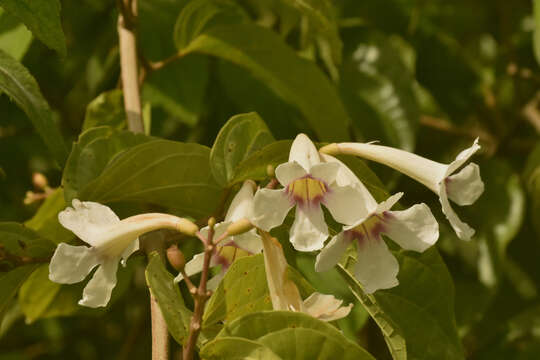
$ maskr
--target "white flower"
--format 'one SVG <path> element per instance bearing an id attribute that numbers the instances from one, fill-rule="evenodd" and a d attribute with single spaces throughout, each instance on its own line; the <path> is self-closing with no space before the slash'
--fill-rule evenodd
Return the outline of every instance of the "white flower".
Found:
<path id="1" fill-rule="evenodd" d="M 83 281 L 93 268 L 99 266 L 92 278 L 84 289 L 82 298 L 78 304 L 90 307 L 106 306 L 110 298 L 112 290 L 116 284 L 116 274 L 119 260 L 124 266 L 128 257 L 139 248 L 138 236 L 150 231 L 162 228 L 171 228 L 192 235 L 198 230 L 195 224 L 185 219 L 170 215 L 154 213 L 138 215 L 121 220 L 109 207 L 93 202 L 84 202 L 74 199 L 72 203 L 73 208 L 69 207 L 58 214 L 59 222 L 90 246 L 74 246 L 63 243 L 59 244 L 51 260 L 49 268 L 49 277 L 51 281 L 66 284 L 71 284 Z"/>
<path id="2" fill-rule="evenodd" d="M 303 312 L 324 321 L 333 321 L 344 317 L 348 315 L 353 305 L 341 306 L 343 301 L 335 298 L 334 296 L 315 292 L 303 301 L 296 284 L 287 277 L 287 270 L 288 266 L 281 245 L 276 239 L 271 237 L 268 233 L 263 231 L 262 235 L 264 251 L 265 270 L 271 299 L 274 310 L 282 310 L 299 312 Z"/>
<path id="3" fill-rule="evenodd" d="M 299 134 L 292 144 L 289 156 L 289 162 L 280 165 L 275 169 L 276 178 L 284 188 L 276 190 L 268 189 L 261 189 L 257 191 L 254 200 L 254 209 L 252 223 L 260 229 L 267 231 L 282 224 L 289 210 L 296 205 L 295 219 L 290 231 L 290 240 L 295 249 L 302 251 L 312 251 L 321 249 L 328 236 L 328 229 L 324 219 L 321 203 L 326 206 L 336 221 L 345 224 L 350 224 L 357 219 L 354 215 L 358 207 L 362 207 L 363 199 L 362 195 L 352 186 L 339 186 L 336 181 L 339 164 L 322 162 L 314 145 L 305 134 Z"/>
<path id="4" fill-rule="evenodd" d="M 448 198 L 459 205 L 472 205 L 484 191 L 484 184 L 480 177 L 480 171 L 477 164 L 470 163 L 458 172 L 454 174 L 480 147 L 477 138 L 471 147 L 459 153 L 455 160 L 449 164 L 438 163 L 409 152 L 389 147 L 371 144 L 355 143 L 347 143 L 333 144 L 323 147 L 320 151 L 329 154 L 348 154 L 355 155 L 384 164 L 401 172 L 426 186 L 438 195 L 443 211 L 459 238 L 467 241 L 473 236 L 475 231 L 467 224 L 461 221 L 450 205 Z"/>
<path id="5" fill-rule="evenodd" d="M 386 235 L 404 249 L 422 252 L 435 243 L 439 237 L 438 225 L 428 206 L 424 204 L 417 204 L 404 211 L 390 211 L 391 207 L 400 199 L 403 193 L 395 194 L 382 203 L 378 204 L 361 182 L 347 167 L 336 159 L 328 155 L 323 155 L 325 161 L 341 163 L 339 178 L 341 182 L 354 184 L 366 196 L 366 213 L 357 213 L 357 220 L 351 225 L 344 227 L 342 232 L 333 237 L 317 257 L 315 267 L 317 271 L 327 271 L 339 262 L 349 245 L 356 242 L 357 254 L 355 276 L 363 286 L 366 293 L 372 293 L 379 289 L 387 289 L 398 285 L 397 275 L 399 270 L 399 264 L 388 248 L 381 235 Z"/>
<path id="6" fill-rule="evenodd" d="M 236 258 L 250 254 L 260 253 L 262 249 L 261 239 L 257 234 L 255 228 L 242 234 L 231 236 L 227 236 L 222 240 L 216 244 L 215 249 L 210 261 L 210 267 L 221 265 L 221 272 L 208 281 L 207 288 L 212 290 L 216 288 L 219 283 L 232 263 Z M 253 193 L 256 186 L 254 182 L 247 180 L 232 200 L 224 221 L 215 225 L 214 230 L 214 240 L 218 239 L 223 236 L 229 226 L 233 223 L 242 219 L 248 219 L 252 216 L 253 206 Z M 204 258 L 204 252 L 195 255 L 186 265 L 184 270 L 188 276 L 201 272 L 203 268 Z M 208 227 L 204 227 L 200 232 L 204 237 L 208 236 Z M 180 282 L 183 278 L 182 272 L 175 278 L 175 282 Z"/>

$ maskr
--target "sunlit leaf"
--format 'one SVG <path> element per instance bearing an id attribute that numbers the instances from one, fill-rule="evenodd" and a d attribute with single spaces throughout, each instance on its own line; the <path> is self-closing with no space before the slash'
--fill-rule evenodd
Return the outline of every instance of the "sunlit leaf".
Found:
<path id="1" fill-rule="evenodd" d="M 221 184 L 226 185 L 235 178 L 236 166 L 252 154 L 274 140 L 272 135 L 264 122 L 257 113 L 249 113 L 234 116 L 222 127 L 215 141 L 210 154 L 211 167 L 214 178 Z"/>

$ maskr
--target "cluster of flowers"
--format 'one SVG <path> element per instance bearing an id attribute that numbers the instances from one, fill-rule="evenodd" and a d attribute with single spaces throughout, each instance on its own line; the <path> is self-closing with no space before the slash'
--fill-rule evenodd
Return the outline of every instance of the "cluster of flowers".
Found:
<path id="1" fill-rule="evenodd" d="M 215 288 L 234 259 L 239 256 L 263 252 L 269 289 L 274 309 L 302 311 L 329 322 L 347 315 L 351 307 L 341 307 L 342 302 L 329 295 L 315 293 L 303 301 L 294 283 L 286 278 L 287 264 L 280 244 L 267 232 L 281 225 L 292 208 L 296 207 L 294 221 L 290 231 L 290 241 L 295 250 L 311 252 L 320 250 L 315 263 L 316 271 L 326 271 L 338 263 L 350 245 L 355 244 L 357 253 L 354 275 L 368 293 L 397 286 L 399 265 L 381 235 L 385 235 L 406 250 L 423 252 L 437 241 L 439 235 L 438 224 L 427 205 L 422 202 L 402 211 L 390 210 L 404 194 L 398 192 L 379 204 L 352 171 L 332 155 L 343 154 L 355 155 L 390 166 L 423 184 L 438 195 L 444 213 L 460 239 L 469 240 L 475 231 L 459 219 L 450 204 L 449 199 L 459 205 L 469 205 L 475 202 L 485 189 L 477 165 L 473 163 L 463 166 L 480 147 L 476 140 L 471 147 L 463 151 L 449 164 L 441 164 L 401 150 L 373 144 L 357 143 L 330 144 L 318 150 L 305 134 L 299 134 L 292 145 L 288 162 L 280 165 L 275 170 L 276 179 L 283 187 L 279 189 L 257 188 L 253 181 L 247 180 L 233 199 L 223 222 L 214 225 L 215 238 L 221 240 L 215 247 L 210 266 L 221 265 L 221 272 L 209 281 L 208 288 Z M 73 246 L 61 242 L 50 263 L 50 279 L 55 282 L 68 284 L 82 281 L 95 267 L 99 266 L 84 290 L 80 305 L 93 307 L 106 306 L 115 285 L 118 263 L 125 265 L 126 260 L 139 246 L 138 237 L 147 232 L 162 228 L 174 229 L 189 235 L 197 234 L 198 227 L 189 220 L 166 214 L 143 214 L 120 220 L 109 207 L 96 203 L 73 200 L 73 206 L 59 213 L 59 222 L 91 246 Z M 320 205 L 325 205 L 335 221 L 343 225 L 342 230 L 324 245 L 330 234 Z M 185 273 L 189 276 L 202 271 L 204 254 L 196 254 L 185 266 Z M 232 224 L 246 220 L 251 225 L 243 232 L 228 232 Z M 208 227 L 200 230 L 202 236 L 207 236 Z M 180 273 L 174 281 L 180 282 L 184 277 Z"/>

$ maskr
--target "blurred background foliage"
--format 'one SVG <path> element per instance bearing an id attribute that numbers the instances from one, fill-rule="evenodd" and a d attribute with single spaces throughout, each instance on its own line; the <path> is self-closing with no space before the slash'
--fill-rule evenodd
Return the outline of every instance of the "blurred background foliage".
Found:
<path id="1" fill-rule="evenodd" d="M 293 138 L 298 132 L 306 132 L 314 141 L 349 140 L 382 142 L 446 163 L 478 137 L 483 149 L 477 158 L 487 190 L 476 204 L 459 212 L 478 232 L 472 242 L 459 241 L 443 220 L 438 247 L 453 277 L 456 295 L 455 312 L 459 334 L 469 359 L 538 359 L 540 355 L 540 116 L 540 2 L 527 0 L 504 1 L 470 0 L 336 0 L 332 1 L 242 0 L 214 5 L 231 7 L 205 22 L 186 10 L 189 0 L 139 0 L 138 39 L 145 79 L 142 91 L 145 121 L 152 136 L 211 146 L 220 128 L 234 114 L 257 111 L 277 140 Z M 18 18 L 0 8 L 0 49 L 22 63 L 36 79 L 67 144 L 76 141 L 82 131 L 103 124 L 119 130 L 125 126 L 119 74 L 116 2 L 110 0 L 61 1 L 61 22 L 65 37 L 66 51 L 34 36 Z M 28 293 L 21 287 L 19 299 L 3 309 L 0 330 L 0 360 L 56 358 L 105 359 L 149 358 L 150 348 L 148 298 L 141 257 L 131 260 L 114 293 L 112 305 L 103 311 L 74 309 L 69 294 L 81 294 L 79 285 L 44 289 L 42 294 Z M 47 196 L 47 206 L 59 210 L 65 206 L 63 190 L 58 190 L 63 174 L 27 116 L 6 95 L 0 98 L 0 221 L 25 222 L 59 242 L 72 236 L 59 226 L 43 228 L 47 221 L 34 216 Z M 273 31 L 257 49 L 264 72 L 227 57 L 212 56 L 212 50 L 195 51 L 155 71 L 148 64 L 159 62 L 190 46 L 197 33 L 208 30 L 224 37 L 242 29 L 242 24 L 252 24 Z M 347 336 L 358 339 L 379 359 L 390 358 L 381 335 L 360 305 L 356 306 L 352 316 L 339 322 Z M 390 192 L 405 190 L 404 206 L 426 201 L 438 218 L 444 220 L 435 197 L 412 181 L 389 170 L 369 164 Z M 313 257 L 288 251 L 290 260 L 317 289 L 353 301 L 346 285 L 336 272 L 313 274 Z M 335 100 L 315 97 L 302 75 L 315 73 L 328 79 L 329 86 L 337 89 L 339 106 L 327 105 Z M 25 285 L 47 281 L 46 268 L 34 272 Z M 299 76 L 298 84 L 285 84 L 273 78 Z M 245 34 L 246 42 L 257 41 L 257 31 Z M 48 181 L 46 188 L 33 174 L 42 173 Z M 120 143 L 138 144 L 139 139 L 118 139 Z M 184 250 L 188 256 L 198 251 L 193 244 Z M 203 24 L 198 30 L 189 27 L 190 20 Z M 122 204 L 115 209 L 122 214 Z"/>

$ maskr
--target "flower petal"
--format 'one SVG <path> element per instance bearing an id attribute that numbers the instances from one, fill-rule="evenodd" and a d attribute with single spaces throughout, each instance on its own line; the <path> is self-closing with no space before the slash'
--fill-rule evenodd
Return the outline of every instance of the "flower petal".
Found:
<path id="1" fill-rule="evenodd" d="M 252 254 L 256 254 L 261 252 L 263 247 L 261 238 L 257 234 L 255 229 L 253 229 L 248 232 L 231 237 L 231 241 L 238 247 Z"/>
<path id="2" fill-rule="evenodd" d="M 364 208 L 367 209 L 368 213 L 375 211 L 377 205 L 376 201 L 371 194 L 357 176 L 342 162 L 338 159 L 330 155 L 320 153 L 322 159 L 326 162 L 334 162 L 340 165 L 336 179 L 336 185 L 341 187 L 350 185 L 356 188 L 358 192 L 360 192 L 363 199 L 362 203 Z"/>
<path id="3" fill-rule="evenodd" d="M 445 173 L 445 177 L 446 177 L 462 166 L 469 158 L 481 148 L 478 144 L 478 138 L 476 138 L 472 146 L 464 150 L 459 153 L 454 161 L 449 164 L 447 168 Z"/>
<path id="4" fill-rule="evenodd" d="M 474 163 L 470 163 L 458 173 L 450 176 L 445 179 L 446 185 L 446 190 L 449 198 L 458 205 L 472 205 L 480 196 L 484 190 L 484 184 L 480 176 L 480 170 L 478 165 Z"/>
<path id="5" fill-rule="evenodd" d="M 446 191 L 446 187 L 443 181 L 440 185 L 440 189 L 439 200 L 441 204 L 443 213 L 444 213 L 458 237 L 463 240 L 469 240 L 474 235 L 475 231 L 467 224 L 461 221 L 457 215 L 453 210 L 449 202 Z"/>
<path id="6" fill-rule="evenodd" d="M 386 244 L 380 237 L 364 239 L 359 245 L 355 268 L 355 276 L 364 288 L 365 292 L 369 294 L 381 289 L 386 289 L 394 287 L 398 285 L 397 275 L 399 270 L 399 265 L 393 254 L 391 253 Z"/>
<path id="7" fill-rule="evenodd" d="M 192 276 L 193 275 L 201 272 L 203 268 L 204 260 L 204 251 L 203 253 L 199 253 L 195 255 L 194 255 L 192 259 L 186 263 L 184 270 L 188 276 Z M 177 283 L 183 280 L 183 277 L 182 273 L 180 273 L 175 277 L 174 282 Z"/>
<path id="8" fill-rule="evenodd" d="M 314 178 L 319 179 L 323 181 L 328 185 L 334 183 L 337 177 L 339 171 L 340 165 L 336 163 L 322 163 L 311 166 L 310 173 Z"/>
<path id="9" fill-rule="evenodd" d="M 353 304 L 341 307 L 343 300 L 340 300 L 331 295 L 314 292 L 309 297 L 304 300 L 304 308 L 306 313 L 323 321 L 333 321 L 344 317 L 348 315 L 352 308 Z"/>
<path id="10" fill-rule="evenodd" d="M 317 256 L 315 264 L 315 270 L 318 272 L 326 271 L 331 269 L 334 266 L 340 261 L 351 242 L 345 238 L 343 232 L 340 233 L 333 237 L 332 237 L 331 241 L 327 244 Z"/>
<path id="11" fill-rule="evenodd" d="M 213 291 L 217 288 L 222 279 L 224 278 L 226 272 L 227 271 L 222 269 L 222 270 L 210 279 L 207 282 L 207 289 Z"/>
<path id="12" fill-rule="evenodd" d="M 110 299 L 112 291 L 116 284 L 116 274 L 118 266 L 118 261 L 117 257 L 112 259 L 108 259 L 102 263 L 84 289 L 83 293 L 83 297 L 79 302 L 80 305 L 94 308 L 106 306 Z"/>
<path id="13" fill-rule="evenodd" d="M 284 190 L 259 189 L 255 195 L 254 199 L 253 216 L 250 220 L 257 227 L 267 231 L 282 224 L 287 214 L 293 205 L 289 200 Z"/>
<path id="14" fill-rule="evenodd" d="M 82 240 L 93 246 L 97 245 L 93 240 L 95 236 L 103 232 L 107 227 L 120 221 L 117 215 L 107 206 L 94 202 L 82 202 L 76 199 L 72 201 L 73 208 L 69 207 L 59 213 L 58 218 L 59 222 L 66 228 L 70 230 L 78 236 Z"/>
<path id="15" fill-rule="evenodd" d="M 328 209 L 336 221 L 346 225 L 350 225 L 356 222 L 359 218 L 363 218 L 370 214 L 370 209 L 366 207 L 369 203 L 369 196 L 366 200 L 365 194 L 356 186 L 344 186 L 342 187 L 334 186 L 331 191 L 324 196 L 323 203 Z"/>
<path id="16" fill-rule="evenodd" d="M 122 258 L 121 263 L 125 268 L 128 259 L 135 251 L 139 250 L 139 239 L 138 237 L 135 241 L 131 242 L 128 246 L 124 251 L 121 256 Z"/>
<path id="17" fill-rule="evenodd" d="M 225 222 L 233 222 L 241 219 L 250 217 L 253 209 L 253 195 L 255 184 L 251 181 L 245 181 L 240 189 L 231 202 L 229 208 L 225 217 Z"/>
<path id="18" fill-rule="evenodd" d="M 324 219 L 324 214 L 319 204 L 315 206 L 306 206 L 301 209 L 298 205 L 296 210 L 295 219 L 290 231 L 290 240 L 294 248 L 299 251 L 314 251 L 322 248 L 328 236 L 328 229 Z"/>
<path id="19" fill-rule="evenodd" d="M 378 204 L 377 206 L 376 213 L 382 213 L 391 209 L 400 199 L 404 194 L 405 193 L 401 192 L 392 195 L 384 201 Z"/>
<path id="20" fill-rule="evenodd" d="M 281 164 L 275 168 L 275 174 L 276 178 L 282 186 L 286 186 L 293 181 L 299 178 L 301 178 L 308 174 L 307 172 L 298 162 L 294 161 L 293 162 L 289 162 Z"/>
<path id="21" fill-rule="evenodd" d="M 308 173 L 311 167 L 321 162 L 320 159 L 319 154 L 316 148 L 309 138 L 304 134 L 299 134 L 295 139 L 292 144 L 290 151 L 289 158 L 289 162 L 297 161 Z"/>
<path id="22" fill-rule="evenodd" d="M 95 249 L 84 246 L 74 246 L 64 243 L 60 243 L 56 249 L 49 266 L 49 279 L 54 282 L 65 284 L 72 284 L 82 281 L 100 261 Z"/>
<path id="23" fill-rule="evenodd" d="M 401 246 L 403 249 L 423 252 L 437 241 L 439 234 L 437 221 L 426 204 L 422 203 L 415 205 L 404 211 L 390 211 L 385 214 L 385 218 L 389 219 L 385 223 L 385 227 L 383 231 L 388 237 Z"/>

